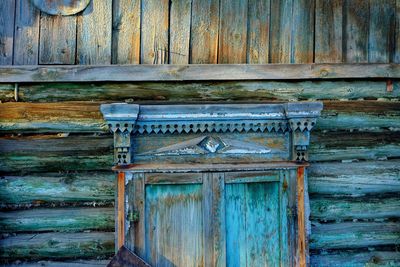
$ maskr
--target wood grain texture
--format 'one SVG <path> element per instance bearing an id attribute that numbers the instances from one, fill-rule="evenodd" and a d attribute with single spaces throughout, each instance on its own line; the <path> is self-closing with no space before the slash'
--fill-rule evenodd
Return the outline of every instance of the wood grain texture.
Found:
<path id="1" fill-rule="evenodd" d="M 354 267 L 377 266 L 396 266 L 400 264 L 400 254 L 396 251 L 385 251 L 380 250 L 376 251 L 349 251 L 343 252 L 343 251 L 327 253 L 316 254 L 311 257 L 311 267 L 326 266 L 328 267 L 333 266 L 346 266 L 346 265 Z"/>
<path id="2" fill-rule="evenodd" d="M 119 249 L 124 245 L 125 241 L 125 220 L 126 216 L 125 211 L 125 173 L 119 172 L 117 178 L 117 193 L 116 214 L 116 239 L 117 249 Z"/>
<path id="3" fill-rule="evenodd" d="M 53 16 L 42 13 L 40 19 L 40 34 L 39 57 L 39 64 L 75 64 L 76 48 L 76 16 Z"/>
<path id="4" fill-rule="evenodd" d="M 315 0 L 299 0 L 297 1 L 293 1 L 293 6 L 292 31 L 291 33 L 292 37 L 291 46 L 291 63 L 312 63 L 314 60 L 314 30 Z"/>
<path id="5" fill-rule="evenodd" d="M 291 36 L 292 24 L 293 0 L 271 0 L 271 14 L 270 43 L 270 63 L 291 63 L 291 50 L 292 34 Z"/>
<path id="6" fill-rule="evenodd" d="M 348 63 L 357 63 L 368 62 L 368 27 L 370 19 L 369 6 L 370 8 L 369 1 L 359 0 L 353 0 L 348 2 L 347 0 L 343 11 L 345 18 L 344 49 L 343 51 L 344 61 Z"/>
<path id="7" fill-rule="evenodd" d="M 30 174 L 23 176 L 2 175 L 0 182 L 0 196 L 2 200 L 2 209 L 12 209 L 28 207 L 47 206 L 61 206 L 66 203 L 83 205 L 86 206 L 94 204 L 98 206 L 111 205 L 114 200 L 114 185 L 115 175 L 110 172 L 84 172 L 67 174 L 53 173 Z"/>
<path id="8" fill-rule="evenodd" d="M 395 0 L 381 0 L 378 5 L 375 1 L 371 1 L 370 6 L 370 12 L 368 48 L 368 62 L 373 63 L 387 63 L 391 61 L 392 54 L 394 51 L 395 18 Z"/>
<path id="9" fill-rule="evenodd" d="M 91 232 L 89 233 L 53 233 L 31 234 L 23 234 L 15 236 L 11 236 L 0 240 L 0 255 L 3 260 L 14 260 L 24 258 L 28 258 L 31 260 L 36 260 L 45 258 L 50 259 L 75 259 L 79 257 L 94 258 L 105 259 L 111 256 L 114 251 L 114 232 Z"/>
<path id="10" fill-rule="evenodd" d="M 248 0 L 238 1 L 220 0 L 220 27 L 219 32 L 218 63 L 222 64 L 237 63 L 246 63 L 246 50 L 247 30 Z"/>
<path id="11" fill-rule="evenodd" d="M 342 62 L 343 54 L 342 46 L 343 42 L 343 8 L 344 0 L 316 0 L 315 15 L 315 63 L 322 63 L 327 62 L 331 63 L 338 62 L 338 63 Z"/>
<path id="12" fill-rule="evenodd" d="M 102 267 L 106 266 L 109 262 L 109 260 L 88 260 L 76 259 L 78 260 L 74 260 L 54 261 L 42 260 L 34 262 L 30 261 L 31 262 L 25 261 L 24 260 L 21 264 L 21 260 L 17 260 L 15 263 L 11 263 L 3 264 L 4 267 L 18 267 L 22 264 L 27 267 Z"/>
<path id="13" fill-rule="evenodd" d="M 31 1 L 21 0 L 16 0 L 15 21 L 14 44 L 14 54 L 13 65 L 38 65 L 39 36 L 39 19 L 40 11 L 34 7 Z"/>
<path id="14" fill-rule="evenodd" d="M 111 64 L 111 50 L 112 28 L 112 1 L 92 0 L 87 8 L 77 18 L 77 64 L 89 65 L 98 64 Z"/>
<path id="15" fill-rule="evenodd" d="M 112 64 L 139 64 L 140 60 L 140 36 L 141 0 L 114 0 L 113 3 L 112 44 Z"/>
<path id="16" fill-rule="evenodd" d="M 13 53 L 14 31 L 14 25 L 15 19 L 14 21 L 15 11 L 15 0 L 9 0 L 7 1 L 1 1 L 0 4 L 0 65 L 12 65 L 13 61 Z"/>
<path id="17" fill-rule="evenodd" d="M 270 0 L 248 0 L 248 12 L 247 45 L 247 58 L 246 62 L 250 64 L 267 64 L 269 61 L 269 53 L 270 31 Z"/>
<path id="18" fill-rule="evenodd" d="M 13 211 L 0 212 L 0 232 L 4 233 L 31 232 L 45 232 L 49 231 L 74 232 L 91 230 L 100 231 L 114 231 L 114 208 L 46 208 L 44 209 L 36 209 Z"/>
<path id="19" fill-rule="evenodd" d="M 49 102 L 72 101 L 128 101 L 143 102 L 147 101 L 158 102 L 165 102 L 230 101 L 240 101 L 247 102 L 276 100 L 281 101 L 306 100 L 369 100 L 375 99 L 386 100 L 395 100 L 400 98 L 400 82 L 394 82 L 394 92 L 386 92 L 386 81 L 341 81 L 302 81 L 298 82 L 274 81 L 253 81 L 243 82 L 237 81 L 219 82 L 215 81 L 207 82 L 157 82 L 119 83 L 56 83 L 20 84 L 18 98 L 24 102 Z M 14 86 L 10 84 L 0 84 L 0 100 L 4 102 L 14 101 Z"/>
<path id="20" fill-rule="evenodd" d="M 396 63 L 400 63 L 400 0 L 396 0 L 395 17 L 395 39 L 393 60 L 392 62 Z"/>
<path id="21" fill-rule="evenodd" d="M 393 218 L 400 218 L 400 199 L 395 197 L 378 197 L 338 198 L 327 198 L 314 196 L 311 202 L 311 221 L 338 221 L 342 220 L 365 219 L 375 220 Z M 395 194 L 400 192 L 399 188 L 395 193 Z"/>
<path id="22" fill-rule="evenodd" d="M 400 68 L 399 64 L 284 64 L 254 65 L 232 64 L 208 65 L 137 65 L 103 66 L 19 66 L 12 67 L 6 66 L 0 66 L 0 83 L 31 82 L 69 82 L 122 81 L 208 81 L 234 80 L 236 81 L 251 80 L 297 80 L 305 79 L 309 80 L 318 79 L 343 79 L 350 78 L 354 79 L 377 78 L 391 78 L 395 79 L 400 78 Z"/>
<path id="23" fill-rule="evenodd" d="M 191 12 L 192 0 L 172 0 L 170 4 L 170 8 L 169 37 L 169 64 L 188 64 L 189 62 L 190 39 L 191 19 Z"/>
<path id="24" fill-rule="evenodd" d="M 141 64 L 167 64 L 169 60 L 169 0 L 147 0 L 142 2 L 141 44 Z"/>
<path id="25" fill-rule="evenodd" d="M 213 64 L 217 63 L 218 57 L 219 21 L 219 0 L 192 0 L 191 28 L 190 45 L 191 52 L 190 55 L 190 63 L 197 64 Z"/>
<path id="26" fill-rule="evenodd" d="M 61 15 L 65 16 L 74 15 L 80 12 L 85 9 L 88 5 L 90 1 L 91 0 L 36 0 L 32 0 L 33 4 L 44 13 L 51 15 Z"/>
<path id="27" fill-rule="evenodd" d="M 309 176 L 309 194 L 314 195 L 319 194 L 330 197 L 352 197 L 385 194 L 395 194 L 400 191 L 400 178 L 398 174 L 400 170 L 399 160 L 387 160 L 383 161 L 370 161 L 362 162 L 340 163 L 313 163 L 308 170 Z"/>
<path id="28" fill-rule="evenodd" d="M 306 228 L 305 201 L 304 203 L 305 197 L 304 195 L 305 191 L 304 185 L 305 169 L 304 167 L 299 167 L 297 170 L 297 179 L 296 177 L 297 185 L 296 191 L 297 199 L 297 226 L 298 232 L 297 241 L 298 249 L 297 247 L 298 256 L 298 260 L 299 266 L 304 267 L 306 266 L 307 251 L 306 236 Z"/>
<path id="29" fill-rule="evenodd" d="M 398 237 L 400 233 L 400 224 L 397 222 L 344 222 L 342 223 L 332 223 L 316 225 L 313 229 L 310 242 L 310 249 L 315 250 L 360 248 L 371 247 L 373 246 L 398 245 Z"/>

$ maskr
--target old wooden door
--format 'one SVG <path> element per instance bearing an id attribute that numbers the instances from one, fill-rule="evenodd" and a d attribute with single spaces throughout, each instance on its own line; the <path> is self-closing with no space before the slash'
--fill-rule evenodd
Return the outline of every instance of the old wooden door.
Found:
<path id="1" fill-rule="evenodd" d="M 152 173 L 134 174 L 128 185 L 129 191 L 136 193 L 135 199 L 128 199 L 129 210 L 137 212 L 140 218 L 131 224 L 129 237 L 126 241 L 129 247 L 153 266 L 285 266 L 288 259 L 288 235 L 287 228 L 288 206 L 286 182 L 286 171 L 275 171 L 266 172 L 214 172 L 192 173 Z"/>

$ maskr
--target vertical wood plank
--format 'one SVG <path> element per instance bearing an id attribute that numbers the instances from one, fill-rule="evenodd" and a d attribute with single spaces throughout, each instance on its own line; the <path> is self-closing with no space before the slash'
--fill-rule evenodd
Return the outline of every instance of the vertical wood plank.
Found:
<path id="1" fill-rule="evenodd" d="M 15 0 L 9 0 L 5 1 L 0 1 L 0 65 L 12 65 L 13 59 L 13 52 L 14 30 L 14 26 L 15 4 Z"/>
<path id="2" fill-rule="evenodd" d="M 368 63 L 389 63 L 394 46 L 395 18 L 395 0 L 380 0 L 378 4 L 375 0 L 370 0 L 370 13 L 369 36 L 369 40 Z"/>
<path id="3" fill-rule="evenodd" d="M 316 0 L 315 21 L 315 63 L 340 63 L 343 57 L 342 53 L 343 11 L 343 0 Z"/>
<path id="4" fill-rule="evenodd" d="M 220 9 L 220 21 L 219 38 L 218 59 L 218 63 L 224 64 L 233 63 L 246 63 L 247 31 L 247 24 L 248 4 L 247 0 L 235 1 L 225 0 L 221 0 Z"/>
<path id="5" fill-rule="evenodd" d="M 313 63 L 314 57 L 314 20 L 315 0 L 298 0 L 293 2 L 293 17 L 292 30 L 291 63 Z"/>
<path id="6" fill-rule="evenodd" d="M 142 2 L 142 10 L 141 53 L 141 64 L 166 64 L 170 61 L 168 59 L 169 35 L 169 0 L 147 0 Z"/>
<path id="7" fill-rule="evenodd" d="M 225 217 L 225 190 L 224 173 L 209 173 L 204 175 L 203 180 L 203 229 L 204 251 L 204 266 L 226 266 L 226 240 Z"/>
<path id="8" fill-rule="evenodd" d="M 140 58 L 140 27 L 141 5 L 141 0 L 113 0 L 113 14 L 112 47 L 112 64 L 139 64 Z"/>
<path id="9" fill-rule="evenodd" d="M 280 171 L 279 197 L 280 201 L 279 205 L 280 231 L 281 235 L 280 242 L 280 260 L 281 266 L 289 266 L 289 253 L 288 242 L 289 238 L 288 211 L 289 206 L 288 197 L 288 185 L 289 171 Z"/>
<path id="10" fill-rule="evenodd" d="M 42 12 L 40 22 L 40 33 L 39 64 L 75 64 L 76 40 L 76 16 L 54 16 L 48 15 Z"/>
<path id="11" fill-rule="evenodd" d="M 247 63 L 254 64 L 267 64 L 269 57 L 269 41 L 270 19 L 270 0 L 249 0 L 248 17 L 248 23 L 247 46 Z"/>
<path id="12" fill-rule="evenodd" d="M 304 189 L 304 167 L 299 167 L 297 171 L 297 208 L 298 230 L 298 244 L 299 262 L 299 266 L 304 267 L 306 266 L 306 237 L 305 222 Z"/>
<path id="13" fill-rule="evenodd" d="M 189 46 L 190 40 L 191 6 L 191 0 L 171 0 L 170 11 L 170 29 L 169 64 L 189 64 Z"/>
<path id="14" fill-rule="evenodd" d="M 344 60 L 347 63 L 364 63 L 368 62 L 368 43 L 369 9 L 369 1 L 361 0 L 347 0 L 345 6 L 344 12 L 345 16 L 345 31 Z"/>
<path id="15" fill-rule="evenodd" d="M 271 14 L 270 37 L 270 63 L 290 63 L 291 40 L 292 18 L 292 14 L 293 0 L 271 0 Z"/>
<path id="16" fill-rule="evenodd" d="M 37 65 L 38 63 L 39 32 L 39 17 L 40 13 L 39 10 L 34 7 L 31 1 L 21 0 L 16 0 L 15 24 L 14 41 L 14 65 Z"/>
<path id="17" fill-rule="evenodd" d="M 125 239 L 125 230 L 124 226 L 125 220 L 125 173 L 121 172 L 119 172 L 117 178 L 117 207 L 116 205 L 117 213 L 117 241 L 116 243 L 118 247 L 118 249 L 122 246 L 124 245 Z"/>
<path id="18" fill-rule="evenodd" d="M 395 49 L 393 57 L 393 63 L 400 63 L 400 0 L 396 0 L 395 19 Z"/>
<path id="19" fill-rule="evenodd" d="M 219 0 L 193 0 L 192 5 L 192 12 L 191 35 L 190 48 L 191 52 L 190 59 L 190 63 L 199 64 L 216 64 L 218 59 L 218 47 L 219 25 Z"/>
<path id="20" fill-rule="evenodd" d="M 77 23 L 77 64 L 110 64 L 111 62 L 112 16 L 112 1 L 92 0 L 87 8 L 78 16 Z"/>

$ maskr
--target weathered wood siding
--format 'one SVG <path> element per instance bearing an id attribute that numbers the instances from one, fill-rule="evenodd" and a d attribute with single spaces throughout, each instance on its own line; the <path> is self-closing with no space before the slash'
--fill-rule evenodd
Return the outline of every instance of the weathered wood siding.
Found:
<path id="1" fill-rule="evenodd" d="M 15 102 L 14 84 L 0 83 L 0 197 L 1 201 L 0 224 L 0 257 L 7 262 L 48 260 L 40 266 L 64 266 L 59 261 L 73 261 L 77 258 L 106 259 L 114 253 L 113 218 L 114 176 L 110 169 L 112 162 L 112 136 L 108 134 L 99 110 L 100 103 L 117 101 L 159 103 L 214 101 L 234 101 L 249 102 L 301 100 L 324 100 L 325 109 L 312 138 L 311 155 L 312 165 L 308 173 L 311 210 L 311 265 L 316 266 L 363 266 L 367 263 L 379 265 L 400 265 L 399 245 L 400 227 L 400 80 L 392 80 L 392 92 L 384 79 L 300 80 L 286 81 L 281 79 L 269 81 L 140 82 L 128 83 L 20 83 L 18 91 L 18 102 Z M 38 11 L 26 0 L 0 0 L 0 65 L 49 64 L 226 63 L 400 63 L 400 0 L 372 0 L 368 1 L 334 0 L 297 1 L 287 0 L 240 1 L 198 0 L 177 1 L 123 0 L 94 0 L 84 12 L 72 17 L 52 17 Z M 73 262 L 70 266 L 96 266 L 101 263 L 89 260 Z"/>

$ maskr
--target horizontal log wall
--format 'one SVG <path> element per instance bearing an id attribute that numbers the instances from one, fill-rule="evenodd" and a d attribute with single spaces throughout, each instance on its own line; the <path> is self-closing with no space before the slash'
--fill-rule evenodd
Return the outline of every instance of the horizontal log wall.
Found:
<path id="1" fill-rule="evenodd" d="M 50 16 L 36 9 L 26 0 L 0 1 L 0 65 L 7 65 L 0 68 L 0 227 L 3 237 L 0 241 L 0 258 L 12 266 L 14 261 L 22 261 L 29 266 L 104 266 L 113 252 L 113 220 L 114 176 L 110 170 L 112 141 L 98 110 L 100 103 L 120 101 L 148 103 L 217 102 L 257 102 L 311 100 L 324 100 L 325 109 L 312 138 L 311 157 L 313 162 L 308 174 L 311 210 L 312 233 L 310 242 L 312 266 L 331 266 L 400 265 L 399 245 L 400 161 L 400 87 L 398 66 L 390 63 L 400 63 L 400 0 L 312 0 L 308 1 L 276 0 L 251 1 L 197 0 L 92 0 L 87 10 L 72 17 Z M 137 64 L 150 64 L 283 63 L 319 63 L 323 65 L 269 66 L 252 65 L 242 72 L 243 66 L 232 66 L 212 71 L 212 66 L 200 67 L 164 66 L 159 73 L 150 66 L 123 66 L 119 68 L 82 66 L 38 66 L 44 64 L 85 65 Z M 329 63 L 355 63 L 359 64 L 333 65 Z M 366 63 L 382 63 L 382 65 L 363 65 Z M 32 65 L 13 68 L 9 65 Z M 214 80 L 208 81 L 211 74 Z"/>

